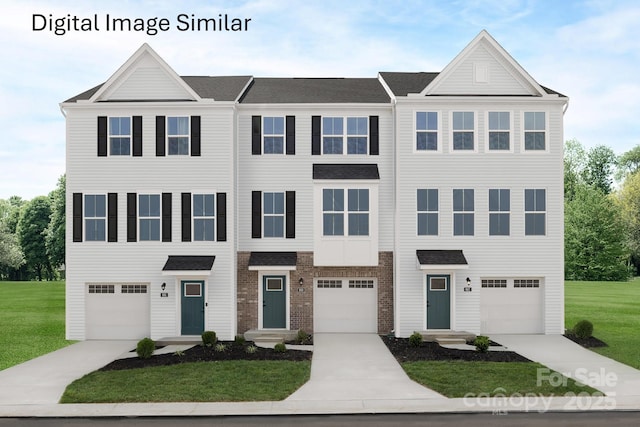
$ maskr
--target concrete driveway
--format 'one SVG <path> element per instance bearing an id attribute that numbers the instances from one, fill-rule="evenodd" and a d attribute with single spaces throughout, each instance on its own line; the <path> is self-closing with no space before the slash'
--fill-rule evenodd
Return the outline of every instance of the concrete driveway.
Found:
<path id="1" fill-rule="evenodd" d="M 10 368 L 0 371 L 0 405 L 10 405 L 57 404 L 68 384 L 81 377 L 109 363 L 125 352 L 135 349 L 137 341 L 83 341 L 31 360 Z"/>

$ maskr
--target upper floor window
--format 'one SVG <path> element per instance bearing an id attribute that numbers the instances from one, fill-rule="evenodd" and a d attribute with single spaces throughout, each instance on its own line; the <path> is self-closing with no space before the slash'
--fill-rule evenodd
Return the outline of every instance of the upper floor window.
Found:
<path id="1" fill-rule="evenodd" d="M 365 236 L 369 235 L 369 189 L 348 189 L 348 234 L 351 236 Z"/>
<path id="2" fill-rule="evenodd" d="M 510 112 L 488 112 L 489 150 L 510 150 Z"/>
<path id="3" fill-rule="evenodd" d="M 193 225 L 194 241 L 214 241 L 215 219 L 215 194 L 193 194 Z"/>
<path id="4" fill-rule="evenodd" d="M 106 225 L 106 199 L 105 195 L 87 195 L 84 196 L 85 237 L 85 241 L 105 241 Z"/>
<path id="5" fill-rule="evenodd" d="M 344 189 L 323 189 L 323 235 L 327 236 L 336 235 L 344 235 Z"/>
<path id="6" fill-rule="evenodd" d="M 438 235 L 438 212 L 439 208 L 438 199 L 438 189 L 417 189 L 417 225 L 418 235 Z"/>
<path id="7" fill-rule="evenodd" d="M 510 235 L 510 189 L 489 189 L 489 235 Z"/>
<path id="8" fill-rule="evenodd" d="M 263 141 L 264 145 L 263 152 L 266 154 L 283 154 L 284 150 L 285 128 L 284 117 L 263 117 Z"/>
<path id="9" fill-rule="evenodd" d="M 524 112 L 524 132 L 525 150 L 546 150 L 546 127 L 545 112 Z"/>
<path id="10" fill-rule="evenodd" d="M 109 127 L 108 125 L 110 153 L 112 155 L 131 155 L 131 117 L 109 117 Z"/>
<path id="11" fill-rule="evenodd" d="M 347 203 L 347 223 L 345 227 L 345 189 L 323 189 L 323 235 L 328 236 L 345 235 L 345 228 L 350 236 L 365 236 L 369 235 L 369 189 L 349 189 L 346 191 Z"/>
<path id="12" fill-rule="evenodd" d="M 263 215 L 263 229 L 264 237 L 284 237 L 285 211 L 285 194 L 282 192 L 264 192 L 263 195 L 264 204 Z"/>
<path id="13" fill-rule="evenodd" d="M 465 235 L 474 235 L 474 189 L 453 189 L 454 231 L 454 236 Z"/>
<path id="14" fill-rule="evenodd" d="M 139 210 L 138 214 L 139 218 L 139 241 L 160 241 L 160 224 L 161 220 L 160 199 L 160 194 L 139 194 Z"/>
<path id="15" fill-rule="evenodd" d="M 167 117 L 167 131 L 168 153 L 170 155 L 189 155 L 190 136 L 189 117 Z"/>
<path id="16" fill-rule="evenodd" d="M 525 235 L 546 235 L 546 189 L 525 189 Z"/>
<path id="17" fill-rule="evenodd" d="M 365 117 L 323 117 L 322 122 L 322 150 L 323 154 L 346 154 L 363 154 L 367 154 L 368 146 L 368 119 Z M 344 146 L 345 138 L 346 140 L 346 151 Z"/>
<path id="18" fill-rule="evenodd" d="M 438 112 L 416 112 L 416 151 L 438 151 Z"/>
<path id="19" fill-rule="evenodd" d="M 474 132 L 475 128 L 474 119 L 474 112 L 453 112 L 452 115 L 453 126 L 452 124 L 453 136 L 453 150 L 474 150 Z"/>

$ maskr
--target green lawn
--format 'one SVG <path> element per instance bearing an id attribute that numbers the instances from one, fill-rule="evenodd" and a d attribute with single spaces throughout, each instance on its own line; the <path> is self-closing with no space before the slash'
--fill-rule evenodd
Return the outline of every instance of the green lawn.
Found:
<path id="1" fill-rule="evenodd" d="M 282 400 L 291 394 L 307 381 L 310 375 L 310 362 L 274 361 L 241 361 L 230 361 L 185 363 L 178 365 L 105 372 L 93 372 L 69 385 L 61 399 L 61 403 L 147 402 L 194 402 L 239 401 L 273 401 Z"/>
<path id="2" fill-rule="evenodd" d="M 565 282 L 565 327 L 572 328 L 579 320 L 586 319 L 592 322 L 594 326 L 594 336 L 607 343 L 608 347 L 591 349 L 594 351 L 640 370 L 640 278 L 634 280 L 627 282 L 589 282 L 569 281 Z"/>
<path id="3" fill-rule="evenodd" d="M 53 282 L 0 282 L 0 370 L 61 348 L 71 343 L 65 340 L 65 288 L 63 280 Z"/>

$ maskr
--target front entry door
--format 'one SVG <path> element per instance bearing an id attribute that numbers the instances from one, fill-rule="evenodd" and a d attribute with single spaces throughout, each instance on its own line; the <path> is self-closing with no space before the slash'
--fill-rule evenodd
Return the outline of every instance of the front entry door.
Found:
<path id="1" fill-rule="evenodd" d="M 264 276 L 262 285 L 263 301 L 263 328 L 286 328 L 286 295 L 285 276 Z"/>
<path id="2" fill-rule="evenodd" d="M 200 335 L 204 330 L 204 313 L 205 309 L 204 298 L 204 281 L 181 281 L 181 335 Z"/>
<path id="3" fill-rule="evenodd" d="M 427 275 L 427 329 L 450 329 L 450 275 Z"/>

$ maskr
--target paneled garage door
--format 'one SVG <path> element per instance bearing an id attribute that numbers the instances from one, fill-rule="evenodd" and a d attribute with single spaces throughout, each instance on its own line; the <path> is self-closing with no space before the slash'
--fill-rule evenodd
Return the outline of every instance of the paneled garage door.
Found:
<path id="1" fill-rule="evenodd" d="M 483 334 L 511 333 L 526 334 L 544 333 L 543 320 L 543 280 L 539 279 L 483 279 L 481 291 L 481 330 Z"/>
<path id="2" fill-rule="evenodd" d="M 377 282 L 373 279 L 318 279 L 314 284 L 314 332 L 373 333 L 377 333 Z"/>
<path id="3" fill-rule="evenodd" d="M 129 284 L 97 283 L 87 285 L 85 302 L 86 312 L 86 339 L 139 339 L 150 336 L 150 324 L 148 284 Z"/>

